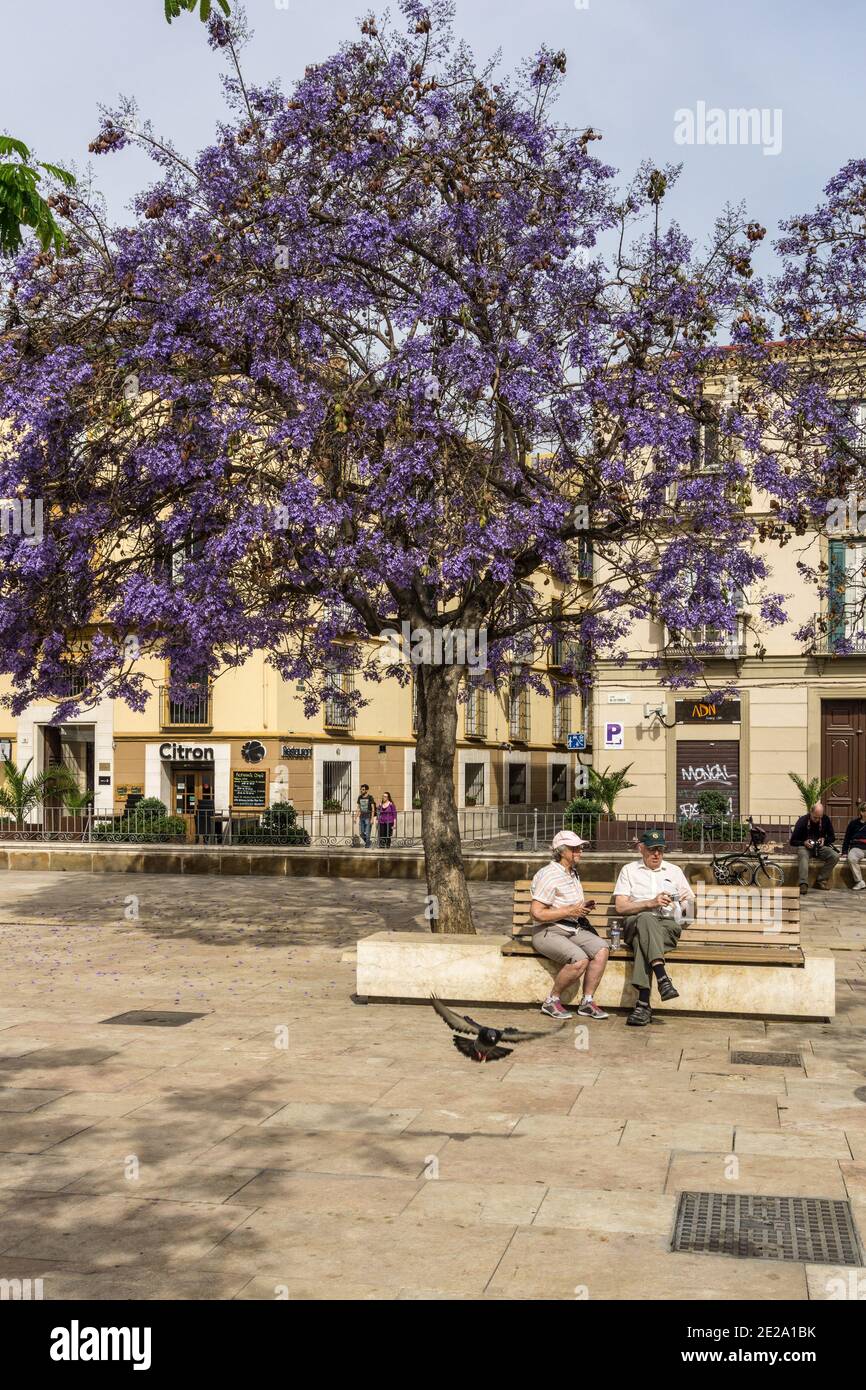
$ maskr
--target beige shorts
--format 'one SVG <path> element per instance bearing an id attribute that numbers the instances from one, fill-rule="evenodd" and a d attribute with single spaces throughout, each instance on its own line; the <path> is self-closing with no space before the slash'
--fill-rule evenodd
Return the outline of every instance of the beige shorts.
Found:
<path id="1" fill-rule="evenodd" d="M 591 959 L 600 951 L 608 948 L 606 940 L 583 928 L 576 929 L 573 935 L 567 935 L 563 932 L 546 927 L 532 934 L 533 947 L 542 955 L 558 965 L 575 964 Z"/>

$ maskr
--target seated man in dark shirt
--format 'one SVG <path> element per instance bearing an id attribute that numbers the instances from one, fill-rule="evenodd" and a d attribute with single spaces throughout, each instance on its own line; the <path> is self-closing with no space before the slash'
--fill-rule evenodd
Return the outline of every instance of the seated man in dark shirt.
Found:
<path id="1" fill-rule="evenodd" d="M 829 878 L 840 854 L 834 847 L 835 835 L 832 824 L 821 802 L 816 802 L 807 813 L 797 821 L 790 839 L 791 846 L 797 848 L 799 882 L 801 895 L 808 892 L 809 857 L 816 857 L 820 863 L 815 887 L 825 891 L 829 889 Z"/>
<path id="2" fill-rule="evenodd" d="M 863 891 L 866 887 L 860 865 L 862 860 L 866 855 L 866 802 L 860 802 L 858 808 L 858 816 L 850 822 L 846 830 L 842 846 L 842 856 L 847 855 L 848 861 L 854 881 L 852 891 Z"/>

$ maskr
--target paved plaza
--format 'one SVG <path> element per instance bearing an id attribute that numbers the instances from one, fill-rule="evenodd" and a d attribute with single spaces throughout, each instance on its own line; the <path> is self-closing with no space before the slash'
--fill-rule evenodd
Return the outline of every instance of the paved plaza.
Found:
<path id="1" fill-rule="evenodd" d="M 354 941 L 373 930 L 425 930 L 423 883 L 6 872 L 0 883 L 0 1279 L 42 1278 L 45 1299 L 427 1299 L 824 1299 L 851 1271 L 792 1262 L 673 1253 L 668 1249 L 678 1191 L 689 1190 L 850 1199 L 862 1241 L 866 1239 L 866 1098 L 866 903 L 848 893 L 811 894 L 803 902 L 804 944 L 835 951 L 839 1013 L 830 1025 L 657 1015 L 651 1029 L 627 1030 L 622 1013 L 590 1027 L 588 1048 L 578 1047 L 573 1025 L 494 1064 L 478 1067 L 457 1054 L 445 1025 L 425 1005 L 354 1005 Z M 510 885 L 473 885 L 479 929 L 503 931 L 510 918 Z M 202 1014 L 183 1027 L 107 1026 L 105 1018 L 142 1009 Z M 730 1049 L 802 1052 L 802 1067 L 731 1065 Z M 484 1019 L 553 1028 L 535 1009 L 484 1010 Z"/>

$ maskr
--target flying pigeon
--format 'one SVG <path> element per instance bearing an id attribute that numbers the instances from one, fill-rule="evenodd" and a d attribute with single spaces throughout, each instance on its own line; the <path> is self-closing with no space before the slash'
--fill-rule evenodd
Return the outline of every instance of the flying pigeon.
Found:
<path id="1" fill-rule="evenodd" d="M 455 1013 L 440 1002 L 435 995 L 431 995 L 431 1002 L 436 1011 L 456 1034 L 467 1034 L 472 1036 L 454 1036 L 453 1041 L 455 1046 L 462 1054 L 479 1063 L 498 1060 L 511 1055 L 513 1048 L 499 1046 L 500 1039 L 513 1044 L 553 1035 L 560 1031 L 564 1023 L 553 1029 L 529 1032 L 513 1028 L 497 1029 L 485 1026 L 466 1016 Z"/>

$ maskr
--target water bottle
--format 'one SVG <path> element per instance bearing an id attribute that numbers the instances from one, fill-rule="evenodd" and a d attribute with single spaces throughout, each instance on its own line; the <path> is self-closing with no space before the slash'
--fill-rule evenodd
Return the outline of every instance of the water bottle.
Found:
<path id="1" fill-rule="evenodd" d="M 622 927 L 620 923 L 615 923 L 610 927 L 609 936 L 610 950 L 615 951 L 619 949 L 622 943 Z"/>

